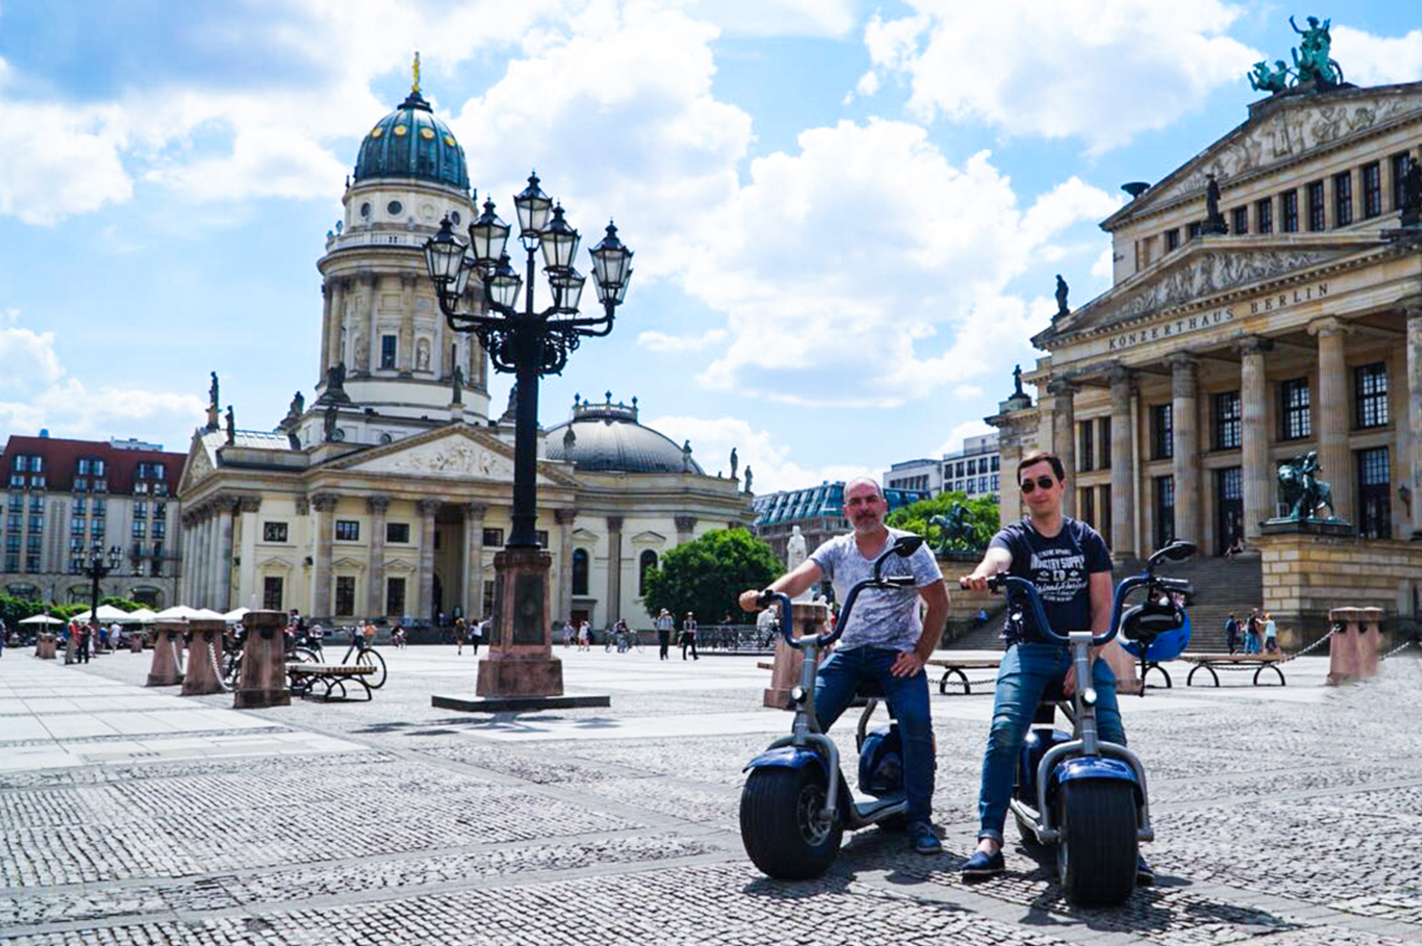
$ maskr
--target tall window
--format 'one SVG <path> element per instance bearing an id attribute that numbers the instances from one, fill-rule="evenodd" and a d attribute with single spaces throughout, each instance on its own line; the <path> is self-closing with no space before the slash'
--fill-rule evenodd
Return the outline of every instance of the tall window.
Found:
<path id="1" fill-rule="evenodd" d="M 1111 542 L 1111 534 L 1113 529 L 1112 508 L 1112 498 L 1111 487 L 1108 483 L 1097 487 L 1099 517 L 1097 523 L 1097 529 L 1110 547 Z"/>
<path id="2" fill-rule="evenodd" d="M 1390 159 L 1392 170 L 1392 207 L 1394 211 L 1402 209 L 1404 202 L 1404 179 L 1410 164 L 1410 155 L 1406 151 L 1393 155 Z"/>
<path id="3" fill-rule="evenodd" d="M 1361 536 L 1373 538 L 1388 538 L 1391 534 L 1389 451 L 1387 446 L 1357 451 L 1356 458 L 1358 477 L 1358 531 Z"/>
<path id="4" fill-rule="evenodd" d="M 1284 192 L 1281 196 L 1282 232 L 1299 232 L 1299 218 L 1298 195 L 1297 189 Z"/>
<path id="5" fill-rule="evenodd" d="M 1154 479 L 1155 544 L 1157 549 L 1165 546 L 1175 539 L 1174 504 L 1174 485 L 1173 476 L 1161 476 Z"/>
<path id="6" fill-rule="evenodd" d="M 1094 528 L 1096 527 L 1095 492 L 1093 487 L 1083 487 L 1078 492 L 1078 500 L 1080 519 Z"/>
<path id="7" fill-rule="evenodd" d="M 1151 457 L 1156 460 L 1173 458 L 1173 404 L 1167 403 L 1151 406 Z"/>
<path id="8" fill-rule="evenodd" d="M 1324 186 L 1323 181 L 1316 181 L 1307 184 L 1307 193 L 1308 231 L 1313 232 L 1319 232 L 1325 230 L 1325 209 Z"/>
<path id="9" fill-rule="evenodd" d="M 147 519 L 147 502 L 139 501 L 133 504 L 133 517 L 136 519 Z"/>
<path id="10" fill-rule="evenodd" d="M 1203 228 L 1203 222 L 1198 221 L 1187 224 L 1187 233 L 1188 239 L 1193 240 L 1197 238 L 1202 234 Z"/>
<path id="11" fill-rule="evenodd" d="M 481 543 L 485 546 L 490 547 L 502 547 L 504 543 L 502 528 L 484 528 L 482 531 Z"/>
<path id="12" fill-rule="evenodd" d="M 1094 420 L 1087 420 L 1079 425 L 1079 437 L 1080 445 L 1077 463 L 1079 471 L 1090 471 L 1095 468 L 1094 457 Z"/>
<path id="13" fill-rule="evenodd" d="M 1256 232 L 1260 234 L 1268 234 L 1273 232 L 1273 203 L 1271 198 L 1265 198 L 1256 202 Z"/>
<path id="14" fill-rule="evenodd" d="M 405 544 L 409 542 L 409 523 L 387 522 L 386 527 L 386 543 Z M 391 613 L 401 613 L 392 611 Z"/>
<path id="15" fill-rule="evenodd" d="M 1351 224 L 1353 220 L 1352 174 L 1350 170 L 1334 175 L 1334 227 L 1342 227 Z"/>
<path id="16" fill-rule="evenodd" d="M 1165 232 L 1165 245 L 1167 251 L 1172 251 L 1178 248 L 1180 244 L 1180 232 L 1178 228 L 1174 228 Z"/>
<path id="17" fill-rule="evenodd" d="M 1111 417 L 1098 418 L 1098 438 L 1099 446 L 1098 469 L 1109 469 L 1112 463 L 1111 448 Z M 992 461 L 993 470 L 998 470 L 998 456 L 993 456 Z"/>
<path id="18" fill-rule="evenodd" d="M 1243 537 L 1243 508 L 1242 471 L 1240 467 L 1232 467 L 1216 471 L 1217 545 L 1217 554 L 1223 554 L 1232 545 L 1236 537 Z"/>
<path id="19" fill-rule="evenodd" d="M 1280 437 L 1284 440 L 1294 440 L 1305 439 L 1311 436 L 1311 419 L 1309 386 L 1306 377 L 1282 382 L 1280 386 L 1281 410 L 1281 424 Z"/>
<path id="20" fill-rule="evenodd" d="M 358 541 L 360 532 L 359 528 L 360 524 L 358 521 L 350 520 L 337 520 L 335 524 L 334 538 L 339 541 Z"/>
<path id="21" fill-rule="evenodd" d="M 1363 214 L 1366 219 L 1381 215 L 1382 211 L 1381 183 L 1380 178 L 1380 162 L 1372 162 L 1362 167 L 1363 205 Z"/>
<path id="22" fill-rule="evenodd" d="M 278 611 L 284 610 L 283 597 L 283 578 L 279 576 L 266 576 L 263 580 L 263 609 Z"/>
<path id="23" fill-rule="evenodd" d="M 387 578 L 386 585 L 386 614 L 393 615 L 403 615 L 405 610 L 406 586 L 404 577 Z"/>
<path id="24" fill-rule="evenodd" d="M 586 596 L 589 592 L 589 554 L 586 549 L 580 548 L 574 550 L 572 558 L 572 594 Z"/>
<path id="25" fill-rule="evenodd" d="M 1249 233 L 1248 222 L 1248 209 L 1246 205 L 1232 209 L 1232 224 L 1231 233 L 1242 235 Z"/>
<path id="26" fill-rule="evenodd" d="M 1380 362 L 1358 367 L 1355 371 L 1355 425 L 1359 428 L 1385 426 L 1389 421 L 1386 363 Z"/>
<path id="27" fill-rule="evenodd" d="M 654 550 L 644 550 L 639 557 L 639 580 L 638 597 L 645 596 L 647 590 L 646 586 L 649 573 L 658 567 L 658 559 Z"/>
<path id="28" fill-rule="evenodd" d="M 1239 448 L 1241 444 L 1241 423 L 1242 417 L 1240 395 L 1238 391 L 1215 394 L 1214 399 L 1215 439 L 1215 449 L 1219 450 Z"/>
<path id="29" fill-rule="evenodd" d="M 338 576 L 336 580 L 335 593 L 335 614 L 339 616 L 350 616 L 354 614 L 355 592 L 355 585 L 356 581 L 354 576 Z"/>
<path id="30" fill-rule="evenodd" d="M 396 368 L 397 335 L 381 335 L 381 359 L 380 368 L 385 369 L 392 369 Z"/>

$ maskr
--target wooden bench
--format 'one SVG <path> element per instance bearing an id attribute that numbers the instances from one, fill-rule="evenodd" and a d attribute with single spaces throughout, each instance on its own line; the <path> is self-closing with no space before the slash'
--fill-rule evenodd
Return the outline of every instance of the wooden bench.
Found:
<path id="1" fill-rule="evenodd" d="M 1186 683 L 1190 686 L 1196 673 L 1202 669 L 1209 673 L 1216 687 L 1221 686 L 1215 667 L 1245 668 L 1254 667 L 1253 685 L 1260 686 L 1260 674 L 1267 669 L 1272 669 L 1277 676 L 1279 686 L 1286 686 L 1286 679 L 1278 664 L 1287 659 L 1284 653 L 1235 654 L 1223 653 L 1186 652 L 1181 654 L 1178 659 L 1194 665 L 1187 676 Z"/>
<path id="2" fill-rule="evenodd" d="M 946 668 L 939 684 L 940 694 L 947 694 L 950 679 L 956 675 L 963 688 L 963 695 L 971 694 L 970 684 L 965 670 L 997 670 L 1000 664 L 1001 658 L 977 658 L 934 657 L 926 661 L 929 665 Z"/>
<path id="3" fill-rule="evenodd" d="M 377 668 L 370 665 L 336 665 L 302 662 L 290 662 L 285 665 L 293 694 L 301 696 L 309 696 L 314 686 L 324 686 L 325 690 L 321 698 L 325 701 L 352 699 L 347 696 L 345 684 L 349 681 L 360 684 L 364 691 L 366 701 L 373 700 L 373 688 L 365 677 L 376 672 Z"/>

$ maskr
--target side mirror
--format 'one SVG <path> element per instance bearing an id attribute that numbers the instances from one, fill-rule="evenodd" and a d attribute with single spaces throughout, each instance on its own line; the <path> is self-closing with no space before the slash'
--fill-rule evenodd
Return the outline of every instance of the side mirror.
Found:
<path id="1" fill-rule="evenodd" d="M 907 557 L 915 553 L 923 544 L 925 540 L 922 536 L 913 535 L 899 537 L 892 546 L 892 552 L 898 556 Z"/>

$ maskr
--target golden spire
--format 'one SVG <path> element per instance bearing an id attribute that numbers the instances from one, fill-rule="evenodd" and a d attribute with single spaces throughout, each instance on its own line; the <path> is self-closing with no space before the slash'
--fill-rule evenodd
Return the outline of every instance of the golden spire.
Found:
<path id="1" fill-rule="evenodd" d="M 413 68 L 413 81 L 412 90 L 415 94 L 420 92 L 420 60 L 419 53 L 417 50 L 414 55 Z"/>

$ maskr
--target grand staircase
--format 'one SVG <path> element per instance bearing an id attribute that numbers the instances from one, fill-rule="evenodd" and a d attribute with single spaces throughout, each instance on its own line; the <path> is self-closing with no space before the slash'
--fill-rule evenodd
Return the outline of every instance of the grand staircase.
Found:
<path id="1" fill-rule="evenodd" d="M 1185 563 L 1166 563 L 1157 570 L 1159 575 L 1191 580 L 1194 591 L 1187 606 L 1192 628 L 1189 650 L 1217 652 L 1227 650 L 1224 622 L 1229 613 L 1234 612 L 1242 626 L 1252 607 L 1262 607 L 1262 565 L 1257 552 L 1247 552 L 1228 561 L 1222 558 L 1198 556 Z M 986 626 L 969 631 L 943 645 L 945 649 L 964 650 L 1001 650 L 1002 642 L 999 638 L 1006 616 L 1004 612 L 995 615 Z M 1143 569 L 1143 563 L 1136 558 L 1117 562 L 1113 575 L 1116 581 Z"/>

